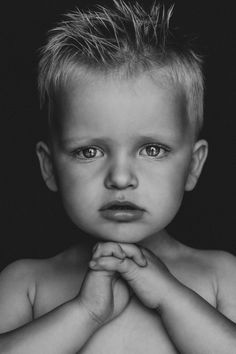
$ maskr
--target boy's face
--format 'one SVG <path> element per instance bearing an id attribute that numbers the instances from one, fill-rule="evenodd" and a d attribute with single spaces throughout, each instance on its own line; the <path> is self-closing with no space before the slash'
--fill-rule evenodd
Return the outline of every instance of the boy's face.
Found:
<path id="1" fill-rule="evenodd" d="M 136 243 L 162 230 L 173 218 L 179 209 L 187 183 L 193 158 L 194 139 L 192 130 L 188 122 L 185 101 L 181 92 L 174 87 L 160 85 L 148 75 L 144 74 L 135 79 L 121 80 L 92 75 L 81 84 L 81 79 L 73 79 L 60 95 L 57 109 L 60 121 L 60 132 L 53 140 L 52 151 L 54 170 L 56 177 L 56 187 L 60 191 L 65 209 L 74 223 L 88 234 L 107 240 Z M 116 205 L 120 202 L 129 202 L 135 204 L 136 208 L 132 206 Z"/>

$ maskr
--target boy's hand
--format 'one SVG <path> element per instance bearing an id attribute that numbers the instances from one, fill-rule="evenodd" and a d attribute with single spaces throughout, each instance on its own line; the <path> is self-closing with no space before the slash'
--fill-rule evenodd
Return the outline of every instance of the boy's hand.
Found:
<path id="1" fill-rule="evenodd" d="M 85 277 L 78 296 L 77 299 L 89 314 L 94 321 L 100 326 L 113 319 L 119 315 L 126 307 L 130 298 L 130 293 L 128 288 L 124 281 L 120 278 L 118 273 L 114 270 L 99 269 L 95 270 L 89 270 Z M 113 251 L 117 260 L 121 260 L 126 257 L 119 244 L 113 244 Z M 95 245 L 93 252 L 97 253 Z"/>
<path id="2" fill-rule="evenodd" d="M 104 270 L 113 272 L 116 271 L 123 277 L 133 290 L 136 295 L 145 306 L 156 309 L 161 306 L 162 301 L 164 301 L 168 293 L 170 284 L 176 280 L 170 273 L 165 265 L 153 253 L 148 250 L 133 244 L 106 242 L 108 243 L 99 243 L 90 263 L 90 267 L 95 270 L 100 271 Z M 116 252 L 118 245 L 122 249 L 126 256 L 125 258 L 118 257 Z"/>

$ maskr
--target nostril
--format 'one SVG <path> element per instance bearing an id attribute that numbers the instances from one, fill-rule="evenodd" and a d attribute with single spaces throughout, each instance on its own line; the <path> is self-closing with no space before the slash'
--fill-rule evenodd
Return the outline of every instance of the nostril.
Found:
<path id="1" fill-rule="evenodd" d="M 107 175 L 104 182 L 106 187 L 110 189 L 114 189 L 119 190 L 130 188 L 136 188 L 138 184 L 138 180 L 136 176 L 132 173 L 128 172 L 120 171 L 115 170 L 117 171 L 113 171 Z"/>

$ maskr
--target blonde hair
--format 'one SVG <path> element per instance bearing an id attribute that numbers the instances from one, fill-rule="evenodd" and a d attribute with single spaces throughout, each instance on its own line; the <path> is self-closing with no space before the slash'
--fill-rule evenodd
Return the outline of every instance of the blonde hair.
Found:
<path id="1" fill-rule="evenodd" d="M 194 122 L 197 135 L 200 130 L 203 119 L 203 87 L 202 62 L 199 56 L 189 47 L 184 38 L 175 37 L 170 28 L 170 21 L 173 11 L 173 5 L 167 9 L 161 4 L 154 2 L 150 9 L 146 10 L 137 2 L 131 4 L 121 0 L 113 0 L 113 6 L 109 8 L 100 5 L 94 10 L 85 12 L 78 9 L 65 15 L 64 20 L 49 32 L 49 38 L 47 43 L 41 50 L 41 58 L 39 65 L 38 85 L 41 105 L 42 107 L 47 99 L 50 112 L 58 89 L 64 84 L 72 70 L 79 68 L 105 73 L 122 72 L 129 76 L 136 75 L 140 72 L 155 70 L 161 70 L 174 83 L 181 85 L 185 94 L 189 118 Z"/>

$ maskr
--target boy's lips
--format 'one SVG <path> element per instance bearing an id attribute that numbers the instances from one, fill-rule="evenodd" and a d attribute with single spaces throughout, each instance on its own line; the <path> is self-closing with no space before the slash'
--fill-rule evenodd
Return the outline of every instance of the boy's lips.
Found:
<path id="1" fill-rule="evenodd" d="M 141 219 L 145 211 L 146 210 L 142 208 L 135 204 L 131 202 L 126 201 L 124 202 L 117 201 L 113 201 L 106 204 L 99 209 L 100 213 L 101 213 L 102 217 L 108 220 L 120 222 L 129 222 Z"/>

